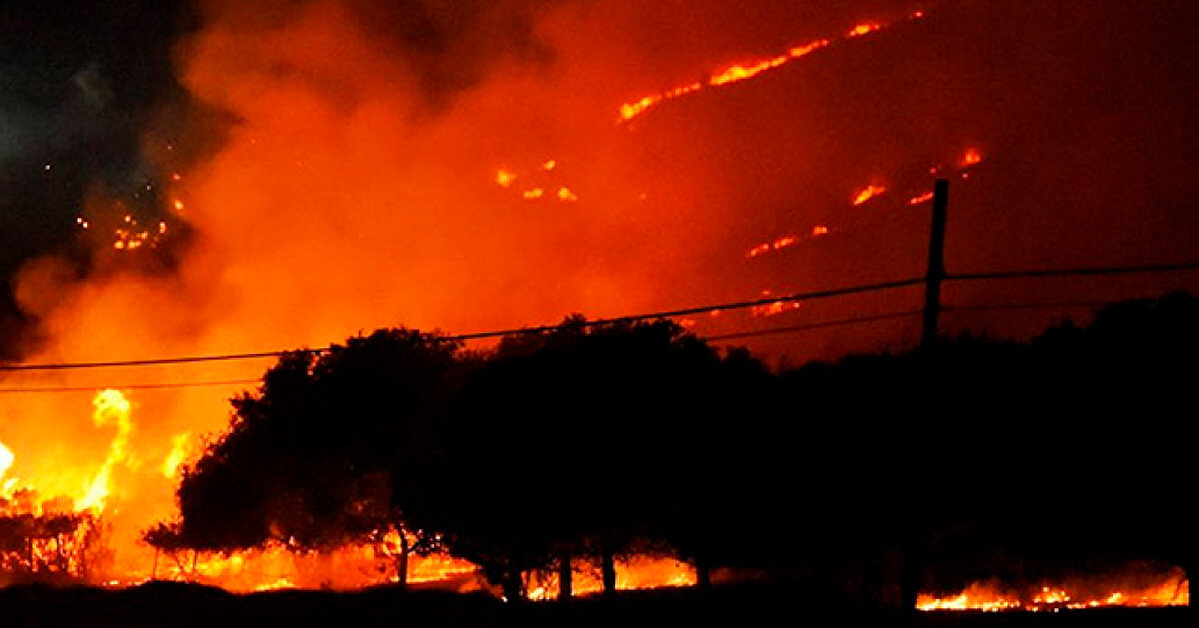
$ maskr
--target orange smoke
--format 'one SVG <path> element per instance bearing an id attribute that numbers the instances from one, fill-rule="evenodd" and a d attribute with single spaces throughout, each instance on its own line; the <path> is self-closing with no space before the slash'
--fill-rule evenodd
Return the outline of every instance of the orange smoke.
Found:
<path id="1" fill-rule="evenodd" d="M 197 165 L 165 167 L 171 188 L 162 208 L 164 215 L 185 214 L 193 237 L 168 272 L 146 260 L 153 243 L 178 232 L 164 223 L 145 223 L 99 194 L 78 212 L 81 238 L 94 238 L 90 277 L 82 279 L 70 260 L 49 256 L 29 262 L 15 279 L 15 297 L 23 311 L 38 319 L 44 342 L 28 362 L 104 361 L 256 351 L 328 344 L 363 330 L 394 325 L 467 332 L 552 322 L 576 310 L 596 318 L 652 309 L 664 298 L 660 289 L 690 275 L 701 253 L 685 242 L 656 238 L 658 233 L 719 229 L 683 212 L 645 211 L 636 194 L 618 184 L 627 170 L 621 130 L 611 125 L 608 101 L 580 89 L 594 83 L 591 77 L 544 78 L 514 60 L 497 61 L 496 77 L 455 93 L 453 105 L 431 102 L 415 81 L 411 58 L 374 34 L 349 3 L 321 0 L 305 4 L 278 20 L 245 20 L 248 7 L 231 2 L 206 5 L 204 26 L 178 46 L 179 80 L 194 97 L 234 119 L 220 148 Z M 181 469 L 201 451 L 198 443 L 229 424 L 229 399 L 240 385 L 125 391 L 126 419 L 117 419 L 116 393 L 103 396 L 104 408 L 90 406 L 91 391 L 0 397 L 1 483 L 9 492 L 33 485 L 44 500 L 63 496 L 102 513 L 115 560 L 100 577 L 135 582 L 153 573 L 155 552 L 137 541 L 143 528 L 175 516 L 174 488 Z M 252 380 L 261 376 L 269 360 L 131 368 L 8 373 L 5 387 L 98 389 L 142 384 Z M 585 221 L 531 212 L 521 197 L 526 192 L 563 205 L 590 203 Z M 648 259 L 662 266 L 656 274 L 643 272 Z M 497 164 L 532 164 L 524 170 L 495 168 Z"/>

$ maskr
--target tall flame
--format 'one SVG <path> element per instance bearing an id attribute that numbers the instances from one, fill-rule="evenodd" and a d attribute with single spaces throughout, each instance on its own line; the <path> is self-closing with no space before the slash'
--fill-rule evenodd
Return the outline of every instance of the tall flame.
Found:
<path id="1" fill-rule="evenodd" d="M 133 429 L 130 403 L 120 391 L 112 389 L 106 389 L 97 393 L 93 400 L 94 411 L 92 417 L 93 422 L 97 427 L 116 426 L 117 432 L 110 444 L 107 456 L 100 470 L 92 481 L 78 507 L 85 510 L 90 509 L 103 510 L 107 499 L 112 491 L 112 472 L 115 467 L 129 460 L 127 445 Z"/>

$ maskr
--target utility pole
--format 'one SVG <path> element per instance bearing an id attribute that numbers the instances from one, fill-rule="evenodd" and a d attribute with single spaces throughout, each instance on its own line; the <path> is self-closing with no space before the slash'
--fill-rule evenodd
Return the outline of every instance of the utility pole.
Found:
<path id="1" fill-rule="evenodd" d="M 933 203 L 933 211 L 929 243 L 928 264 L 925 283 L 926 289 L 921 347 L 926 349 L 932 347 L 937 341 L 941 283 L 945 275 L 943 252 L 947 209 L 949 180 L 939 178 L 935 183 Z"/>
<path id="2" fill-rule="evenodd" d="M 933 211 L 929 243 L 928 265 L 925 282 L 926 289 L 921 349 L 928 350 L 935 346 L 938 336 L 938 318 L 940 310 L 940 287 L 945 275 L 943 252 L 949 184 L 948 179 L 937 179 L 934 188 Z M 924 570 L 924 534 L 923 525 L 918 519 L 918 515 L 909 515 L 904 541 L 901 580 L 901 608 L 910 625 L 916 625 L 918 616 L 917 600 Z"/>

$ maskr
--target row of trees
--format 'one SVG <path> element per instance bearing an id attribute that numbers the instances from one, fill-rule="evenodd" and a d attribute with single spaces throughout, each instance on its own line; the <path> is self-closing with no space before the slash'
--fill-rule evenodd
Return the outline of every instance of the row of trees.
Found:
<path id="1" fill-rule="evenodd" d="M 614 557 L 627 552 L 669 551 L 696 564 L 702 585 L 712 564 L 794 568 L 831 575 L 847 564 L 868 565 L 880 587 L 900 582 L 887 569 L 887 555 L 903 556 L 905 597 L 930 584 L 924 558 L 933 558 L 952 579 L 994 575 L 996 553 L 1061 556 L 1154 554 L 1190 567 L 1195 555 L 1187 515 L 1172 494 L 1194 490 L 1193 445 L 1181 436 L 1185 415 L 1172 409 L 1196 374 L 1198 306 L 1184 295 L 1105 309 L 1086 330 L 1063 324 L 1025 345 L 962 337 L 929 351 L 854 357 L 777 374 L 740 349 L 722 353 L 668 321 L 595 325 L 573 317 L 551 331 L 507 336 L 488 354 L 472 352 L 442 335 L 405 329 L 380 330 L 323 351 L 289 353 L 266 373 L 261 388 L 234 398 L 232 425 L 184 475 L 177 492 L 181 518 L 146 531 L 146 540 L 159 548 L 224 552 L 279 543 L 300 551 L 325 551 L 350 543 L 380 543 L 387 532 L 400 532 L 399 574 L 411 553 L 440 548 L 477 563 L 511 600 L 521 597 L 521 573 L 558 568 L 568 592 L 571 556 L 600 556 L 606 589 L 615 587 Z"/>

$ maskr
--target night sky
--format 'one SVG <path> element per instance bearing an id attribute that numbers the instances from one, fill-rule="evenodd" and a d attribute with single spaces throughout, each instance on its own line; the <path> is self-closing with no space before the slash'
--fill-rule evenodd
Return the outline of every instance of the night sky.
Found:
<path id="1" fill-rule="evenodd" d="M 0 273 L 9 278 L 27 258 L 66 247 L 77 234 L 75 221 L 88 190 L 101 185 L 127 198 L 140 212 L 157 213 L 158 196 L 144 187 L 156 184 L 160 175 L 145 162 L 139 145 L 164 106 L 188 101 L 172 76 L 170 42 L 193 23 L 188 3 L 171 1 L 65 2 L 48 3 L 17 0 L 0 9 L 0 236 Z M 0 328 L 5 330 L 3 355 L 12 355 L 15 333 L 29 333 L 29 328 L 13 328 L 17 313 L 8 288 L 0 299 Z"/>

